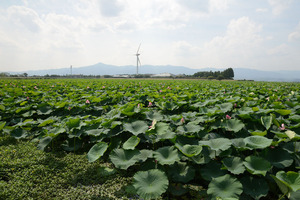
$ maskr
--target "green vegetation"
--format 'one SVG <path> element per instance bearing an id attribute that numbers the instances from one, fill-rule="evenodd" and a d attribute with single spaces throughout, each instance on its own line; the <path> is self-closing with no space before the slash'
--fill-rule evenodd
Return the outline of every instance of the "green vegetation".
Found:
<path id="1" fill-rule="evenodd" d="M 0 166 L 0 197 L 15 199 L 48 197 L 60 199 L 71 198 L 93 199 L 110 198 L 172 199 L 176 198 L 185 199 L 299 199 L 300 191 L 300 134 L 300 85 L 296 83 L 276 83 L 191 80 L 187 81 L 161 80 L 109 80 L 0 80 L 0 93 L 0 156 L 4 161 Z M 34 146 L 43 151 L 34 150 Z"/>
<path id="2" fill-rule="evenodd" d="M 193 77 L 201 78 L 214 79 L 220 80 L 225 79 L 233 79 L 234 77 L 234 72 L 232 68 L 229 68 L 225 70 L 221 72 L 222 71 L 214 71 L 216 72 L 208 71 L 203 71 L 195 73 L 194 73 Z"/>

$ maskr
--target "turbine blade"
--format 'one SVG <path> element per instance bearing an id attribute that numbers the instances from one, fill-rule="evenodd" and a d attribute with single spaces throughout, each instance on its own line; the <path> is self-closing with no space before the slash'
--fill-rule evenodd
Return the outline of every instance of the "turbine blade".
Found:
<path id="1" fill-rule="evenodd" d="M 139 58 L 138 57 L 138 61 L 141 67 L 141 63 Z"/>
<path id="2" fill-rule="evenodd" d="M 141 44 L 141 42 L 139 46 L 136 54 L 138 54 Z"/>

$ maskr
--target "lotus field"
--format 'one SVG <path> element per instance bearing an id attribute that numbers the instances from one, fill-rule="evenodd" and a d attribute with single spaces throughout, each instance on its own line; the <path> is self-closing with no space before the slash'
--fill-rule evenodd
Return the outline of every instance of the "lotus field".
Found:
<path id="1" fill-rule="evenodd" d="M 186 184 L 198 185 L 205 189 L 204 199 L 300 199 L 300 83 L 281 83 L 226 81 L 184 80 L 128 80 L 124 79 L 54 80 L 0 80 L 0 136 L 8 135 L 19 140 L 38 140 L 37 148 L 49 152 L 58 146 L 62 151 L 73 152 L 85 150 L 87 162 L 98 162 L 102 160 L 112 163 L 117 170 L 133 172 L 131 188 L 140 199 L 169 198 L 184 195 L 187 191 Z"/>

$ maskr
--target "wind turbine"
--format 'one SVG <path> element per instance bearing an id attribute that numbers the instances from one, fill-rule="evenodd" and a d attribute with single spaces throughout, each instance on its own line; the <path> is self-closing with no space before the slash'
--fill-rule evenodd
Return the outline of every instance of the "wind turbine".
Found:
<path id="1" fill-rule="evenodd" d="M 139 57 L 140 54 L 139 51 L 141 44 L 141 42 L 138 48 L 137 53 L 135 54 L 137 57 L 137 66 L 136 73 L 138 76 L 138 67 L 142 65 L 141 64 Z"/>

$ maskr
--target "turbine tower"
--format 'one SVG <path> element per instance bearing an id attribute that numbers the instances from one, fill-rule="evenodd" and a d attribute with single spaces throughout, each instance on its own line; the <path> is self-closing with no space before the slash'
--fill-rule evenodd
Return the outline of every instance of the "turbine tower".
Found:
<path id="1" fill-rule="evenodd" d="M 141 64 L 139 57 L 140 53 L 139 55 L 139 51 L 141 44 L 141 42 L 138 48 L 137 53 L 135 54 L 137 57 L 137 66 L 136 73 L 138 76 L 138 67 L 142 65 Z"/>

